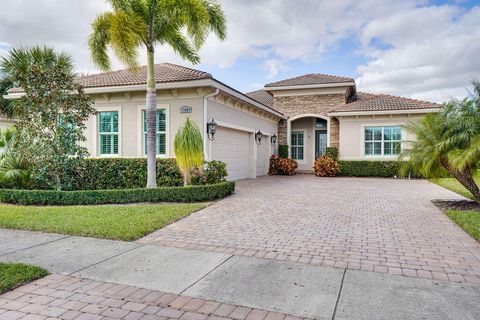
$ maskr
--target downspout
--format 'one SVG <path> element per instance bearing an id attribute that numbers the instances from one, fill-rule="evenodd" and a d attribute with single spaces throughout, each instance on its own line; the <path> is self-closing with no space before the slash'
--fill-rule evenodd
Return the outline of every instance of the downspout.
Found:
<path id="1" fill-rule="evenodd" d="M 203 109 L 204 113 L 203 126 L 203 131 L 204 137 L 203 141 L 204 157 L 205 161 L 209 161 L 208 148 L 207 144 L 208 136 L 207 132 L 208 112 L 208 102 L 207 100 L 212 97 L 216 96 L 219 94 L 220 90 L 217 88 L 214 92 L 203 97 Z"/>

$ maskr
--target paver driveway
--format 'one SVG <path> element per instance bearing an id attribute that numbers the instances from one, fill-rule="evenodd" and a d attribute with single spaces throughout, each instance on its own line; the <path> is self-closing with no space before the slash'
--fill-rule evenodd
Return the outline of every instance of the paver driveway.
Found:
<path id="1" fill-rule="evenodd" d="M 170 246 L 192 248 L 272 259 L 294 261 L 312 264 L 443 280 L 480 284 L 480 246 L 431 203 L 431 199 L 453 199 L 461 197 L 426 181 L 358 178 L 318 178 L 311 175 L 300 175 L 292 177 L 268 177 L 238 182 L 236 194 L 144 238 L 139 242 Z"/>

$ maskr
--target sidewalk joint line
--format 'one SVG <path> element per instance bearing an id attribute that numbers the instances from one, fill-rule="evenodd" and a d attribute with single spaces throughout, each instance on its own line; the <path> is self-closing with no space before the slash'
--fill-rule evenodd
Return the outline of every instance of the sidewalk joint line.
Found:
<path id="1" fill-rule="evenodd" d="M 348 269 L 344 269 L 344 271 L 342 277 L 338 294 L 337 299 L 335 305 L 334 311 L 332 316 L 332 320 L 335 320 L 336 315 L 338 306 L 342 291 L 345 277 L 347 270 Z"/>
<path id="2" fill-rule="evenodd" d="M 184 289 L 179 293 L 179 295 L 183 294 L 183 293 L 195 285 L 206 277 L 221 266 L 231 259 L 235 255 L 230 255 L 229 257 L 215 267 L 207 273 L 201 277 L 193 283 Z"/>
<path id="3" fill-rule="evenodd" d="M 38 244 L 28 247 L 17 250 L 12 251 L 4 254 L 1 254 L 0 257 L 2 257 L 19 252 L 42 246 L 48 244 L 58 241 L 70 238 L 73 237 L 70 235 L 65 235 L 62 237 L 57 239 L 51 240 Z M 14 230 L 13 228 L 12 230 Z M 15 231 L 17 231 L 16 229 Z"/>
<path id="4" fill-rule="evenodd" d="M 129 249 L 114 255 L 104 259 L 92 264 L 77 270 L 70 273 L 67 275 L 71 276 L 76 273 L 80 272 L 84 270 L 97 265 L 104 262 L 117 257 L 126 253 L 140 248 L 145 246 L 147 244 L 140 244 L 139 246 L 135 247 Z M 78 277 L 80 277 L 79 274 Z"/>

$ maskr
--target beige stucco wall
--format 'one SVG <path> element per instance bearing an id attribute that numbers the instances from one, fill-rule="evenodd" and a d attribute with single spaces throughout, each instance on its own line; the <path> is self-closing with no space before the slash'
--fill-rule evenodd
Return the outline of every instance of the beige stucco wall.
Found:
<path id="1" fill-rule="evenodd" d="M 144 157 L 143 144 L 144 146 L 142 110 L 145 110 L 146 101 L 145 94 L 140 92 L 127 95 L 123 93 L 104 95 L 98 95 L 94 96 L 95 100 L 94 108 L 98 111 L 119 111 L 119 153 L 116 157 Z M 203 123 L 203 94 L 199 93 L 195 88 L 170 91 L 172 90 L 161 90 L 157 92 L 157 108 L 166 108 L 167 112 L 167 151 L 166 157 L 174 157 L 173 144 L 173 138 L 178 129 L 183 123 L 186 117 L 188 116 L 200 125 Z M 86 133 L 87 139 L 86 145 L 92 157 L 99 157 L 98 142 L 98 115 L 94 115 L 88 120 Z M 186 114 L 181 114 L 180 109 L 183 105 L 192 107 L 192 113 Z"/>
<path id="2" fill-rule="evenodd" d="M 146 101 L 145 94 L 140 92 L 120 93 L 93 96 L 95 100 L 94 106 L 97 111 L 119 111 L 119 154 L 113 157 L 145 157 L 143 148 L 144 144 L 142 110 L 145 110 Z M 167 153 L 165 157 L 174 157 L 173 140 L 176 132 L 183 124 L 187 116 L 193 119 L 199 126 L 203 135 L 205 136 L 203 105 L 203 97 L 215 90 L 209 88 L 187 88 L 189 89 L 166 90 L 158 90 L 157 95 L 157 108 L 167 108 Z M 239 127 L 243 127 L 255 130 L 259 129 L 266 134 L 277 134 L 277 120 L 270 115 L 241 103 L 237 100 L 221 94 L 217 97 L 208 99 L 208 121 L 213 117 L 216 121 Z M 86 134 L 87 140 L 85 144 L 92 157 L 100 157 L 98 139 L 98 115 L 88 118 Z M 192 106 L 192 113 L 182 114 L 180 110 L 182 106 Z M 112 157 L 111 155 L 104 155 L 101 157 Z"/>
<path id="3" fill-rule="evenodd" d="M 412 121 L 420 120 L 425 114 L 413 114 L 411 115 L 387 115 L 365 116 L 351 116 L 339 117 L 340 125 L 340 142 L 339 155 L 341 160 L 394 160 L 398 158 L 395 156 L 384 157 L 372 156 L 364 156 L 364 126 L 403 126 Z M 413 141 L 416 137 L 404 128 L 402 128 L 402 138 L 405 142 L 402 145 L 402 149 L 408 148 L 408 141 Z"/>

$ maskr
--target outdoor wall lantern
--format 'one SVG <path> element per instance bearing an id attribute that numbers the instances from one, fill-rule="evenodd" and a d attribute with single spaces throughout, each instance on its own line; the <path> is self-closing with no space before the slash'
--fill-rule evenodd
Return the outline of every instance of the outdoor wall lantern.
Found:
<path id="1" fill-rule="evenodd" d="M 274 145 L 275 145 L 277 140 L 277 137 L 274 133 L 271 137 L 271 144 Z"/>
<path id="2" fill-rule="evenodd" d="M 217 123 L 215 122 L 213 118 L 212 118 L 210 122 L 207 123 L 207 132 L 208 138 L 211 142 L 212 141 L 215 139 L 214 136 L 216 132 Z"/>
<path id="3" fill-rule="evenodd" d="M 261 143 L 261 142 L 263 135 L 261 131 L 259 129 L 255 134 L 255 139 L 257 144 L 260 145 Z"/>

